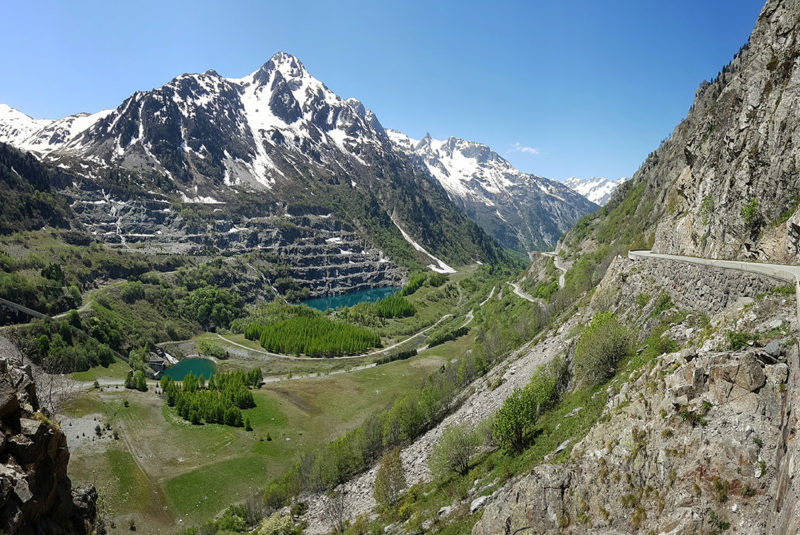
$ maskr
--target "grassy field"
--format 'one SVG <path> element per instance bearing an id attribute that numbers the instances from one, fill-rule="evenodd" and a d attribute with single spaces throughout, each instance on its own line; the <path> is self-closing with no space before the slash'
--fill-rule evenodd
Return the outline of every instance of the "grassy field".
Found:
<path id="1" fill-rule="evenodd" d="M 256 407 L 243 412 L 253 426 L 253 432 L 219 425 L 192 426 L 177 416 L 155 392 L 155 384 L 145 393 L 113 387 L 87 392 L 70 404 L 64 412 L 73 417 L 97 414 L 119 432 L 120 440 L 110 442 L 104 451 L 98 452 L 97 447 L 73 450 L 69 473 L 76 483 L 94 482 L 100 490 L 105 504 L 114 517 L 118 528 L 127 530 L 129 517 L 134 519 L 141 532 L 170 534 L 177 526 L 197 523 L 214 516 L 232 502 L 243 500 L 262 489 L 267 480 L 282 473 L 299 454 L 319 446 L 361 423 L 372 411 L 383 407 L 398 395 L 414 387 L 428 374 L 438 369 L 451 354 L 464 350 L 465 340 L 456 340 L 413 358 L 351 373 L 315 378 L 304 378 L 270 384 L 255 392 Z"/>
<path id="2" fill-rule="evenodd" d="M 83 372 L 76 372 L 71 375 L 75 380 L 87 382 L 92 382 L 101 379 L 113 379 L 124 380 L 130 368 L 125 362 L 115 358 L 114 362 L 107 367 L 98 366 Z"/>

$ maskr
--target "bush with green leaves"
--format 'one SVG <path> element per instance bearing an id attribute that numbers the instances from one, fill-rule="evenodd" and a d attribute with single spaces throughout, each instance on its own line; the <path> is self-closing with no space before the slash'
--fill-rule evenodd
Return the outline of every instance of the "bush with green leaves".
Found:
<path id="1" fill-rule="evenodd" d="M 596 314 L 581 335 L 576 346 L 574 356 L 574 371 L 576 380 L 581 384 L 590 385 L 598 384 L 612 377 L 616 370 L 617 363 L 631 352 L 632 346 L 631 336 L 628 328 L 620 322 L 613 313 L 607 311 Z"/>
<path id="2" fill-rule="evenodd" d="M 140 369 L 135 371 L 129 371 L 125 379 L 124 384 L 125 388 L 131 389 L 135 389 L 143 392 L 147 390 L 146 378 L 143 371 Z"/>
<path id="3" fill-rule="evenodd" d="M 255 532 L 256 535 L 292 535 L 297 533 L 294 523 L 291 516 L 276 512 L 261 522 Z"/>
<path id="4" fill-rule="evenodd" d="M 497 443 L 509 452 L 521 452 L 527 443 L 529 432 L 535 422 L 535 414 L 531 398 L 524 389 L 517 388 L 504 402 L 497 414 L 494 424 L 494 436 Z"/>
<path id="5" fill-rule="evenodd" d="M 406 485 L 405 473 L 403 467 L 399 448 L 395 447 L 382 457 L 375 479 L 373 491 L 373 495 L 376 502 L 385 507 L 391 507 L 395 505 L 399 499 L 402 492 Z"/>
<path id="6" fill-rule="evenodd" d="M 752 198 L 748 203 L 743 206 L 740 213 L 745 224 L 751 231 L 755 230 L 761 225 L 761 216 L 758 205 L 758 201 L 756 198 Z"/>
<path id="7" fill-rule="evenodd" d="M 435 477 L 443 479 L 451 474 L 466 475 L 469 469 L 469 461 L 477 451 L 480 441 L 478 435 L 471 431 L 466 424 L 448 426 L 443 432 L 428 458 L 428 465 L 431 472 Z"/>
<path id="8" fill-rule="evenodd" d="M 551 408 L 558 402 L 560 394 L 566 386 L 568 370 L 566 363 L 563 358 L 556 358 L 549 364 L 541 367 L 534 373 L 529 383 L 524 388 L 518 388 L 505 400 L 503 405 L 496 415 L 494 422 L 493 436 L 496 442 L 506 450 L 512 452 L 520 452 L 527 446 L 538 417 L 545 411 Z"/>

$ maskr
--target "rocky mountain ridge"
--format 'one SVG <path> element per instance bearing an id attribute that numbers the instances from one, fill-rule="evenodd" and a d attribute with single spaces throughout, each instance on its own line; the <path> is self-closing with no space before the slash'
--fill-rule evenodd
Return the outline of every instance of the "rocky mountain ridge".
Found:
<path id="1" fill-rule="evenodd" d="M 387 129 L 386 133 L 395 145 L 419 165 L 425 168 L 447 191 L 452 201 L 503 245 L 526 253 L 537 250 L 549 250 L 566 230 L 583 215 L 597 209 L 594 203 L 583 198 L 561 183 L 517 170 L 509 162 L 485 145 L 453 137 L 439 141 L 427 135 L 421 140 L 413 139 L 399 131 Z"/>
<path id="2" fill-rule="evenodd" d="M 341 99 L 307 72 L 296 58 L 279 52 L 257 71 L 241 79 L 226 79 L 213 72 L 180 76 L 160 88 L 134 94 L 114 110 L 72 116 L 54 121 L 35 120 L 5 106 L 0 109 L 0 139 L 38 156 L 43 165 L 72 178 L 55 193 L 65 197 L 84 230 L 110 246 L 157 252 L 207 254 L 258 251 L 277 252 L 293 270 L 291 275 L 314 295 L 346 292 L 370 286 L 397 285 L 411 269 L 488 262 L 504 256 L 497 245 L 453 204 L 440 186 L 392 145 L 375 116 L 357 101 Z M 17 180 L 19 165 L 5 168 Z"/>
<path id="3" fill-rule="evenodd" d="M 239 191 L 258 195 L 267 204 L 321 205 L 355 228 L 363 226 L 352 214 L 359 211 L 374 212 L 378 208 L 390 217 L 379 216 L 384 228 L 393 220 L 404 232 L 433 255 L 453 264 L 490 258 L 484 239 L 449 202 L 454 201 L 470 218 L 506 246 L 523 252 L 549 248 L 570 224 L 595 207 L 560 184 L 517 171 L 487 147 L 459 140 L 456 152 L 440 153 L 440 165 L 427 165 L 393 141 L 373 113 L 355 99 L 342 99 L 313 77 L 291 54 L 277 53 L 258 70 L 242 78 L 225 78 L 213 71 L 178 76 L 160 88 L 135 93 L 115 109 L 89 114 L 77 114 L 53 121 L 33 119 L 5 105 L 0 108 L 0 141 L 39 155 L 46 161 L 99 183 L 112 182 L 137 187 L 139 196 L 158 194 L 186 203 L 215 204 L 224 214 L 226 202 Z M 452 158 L 473 161 L 471 168 L 455 170 Z M 343 206 L 342 197 L 363 199 L 362 207 Z M 469 196 L 451 186 L 471 183 Z M 431 259 L 418 255 L 424 266 Z M 455 259 L 454 251 L 467 253 Z M 363 236 L 379 246 L 373 236 Z M 449 168 L 440 172 L 446 159 Z"/>

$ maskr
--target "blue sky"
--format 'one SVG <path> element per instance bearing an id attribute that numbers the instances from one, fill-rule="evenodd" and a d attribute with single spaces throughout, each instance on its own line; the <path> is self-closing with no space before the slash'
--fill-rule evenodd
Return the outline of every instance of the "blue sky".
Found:
<path id="1" fill-rule="evenodd" d="M 200 72 L 212 68 L 224 76 L 239 77 L 255 70 L 279 49 L 297 56 L 311 73 L 342 97 L 356 97 L 375 112 L 383 124 L 419 138 L 427 132 L 440 139 L 451 135 L 486 143 L 522 170 L 557 179 L 572 176 L 630 176 L 685 115 L 701 80 L 713 78 L 747 39 L 762 6 L 762 1 L 724 0 L 516 1 L 311 1 L 189 2 L 172 0 L 125 2 L 101 1 L 70 2 L 53 1 L 5 2 L 3 31 L 0 35 L 0 101 L 38 118 L 115 107 L 136 90 L 156 88 L 182 72 Z"/>

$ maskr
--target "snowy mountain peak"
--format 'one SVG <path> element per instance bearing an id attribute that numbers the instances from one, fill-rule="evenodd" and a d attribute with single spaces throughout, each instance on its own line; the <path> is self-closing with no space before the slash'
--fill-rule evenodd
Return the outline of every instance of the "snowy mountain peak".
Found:
<path id="1" fill-rule="evenodd" d="M 290 54 L 283 52 L 279 52 L 275 54 L 256 71 L 249 76 L 256 85 L 267 85 L 274 82 L 275 77 L 275 73 L 280 73 L 280 79 L 285 80 L 301 79 L 310 76 L 300 61 Z"/>
<path id="2" fill-rule="evenodd" d="M 617 187 L 626 181 L 626 176 L 613 181 L 603 177 L 591 177 L 587 179 L 581 179 L 573 176 L 568 178 L 564 182 L 567 186 L 576 191 L 591 201 L 602 206 L 606 204 Z"/>
<path id="3" fill-rule="evenodd" d="M 53 121 L 41 119 L 35 119 L 5 104 L 0 104 L 0 142 L 10 143 L 16 139 L 23 139 L 27 137 L 37 130 L 51 123 Z"/>
<path id="4" fill-rule="evenodd" d="M 523 251 L 529 251 L 550 247 L 569 226 L 583 214 L 593 211 L 596 206 L 560 183 L 519 171 L 487 145 L 454 137 L 438 141 L 428 133 L 420 140 L 415 140 L 396 130 L 386 130 L 387 135 L 396 147 L 410 156 L 414 162 L 424 167 L 444 188 L 454 202 L 462 207 L 471 218 L 486 228 L 494 229 L 493 236 L 506 246 Z"/>

